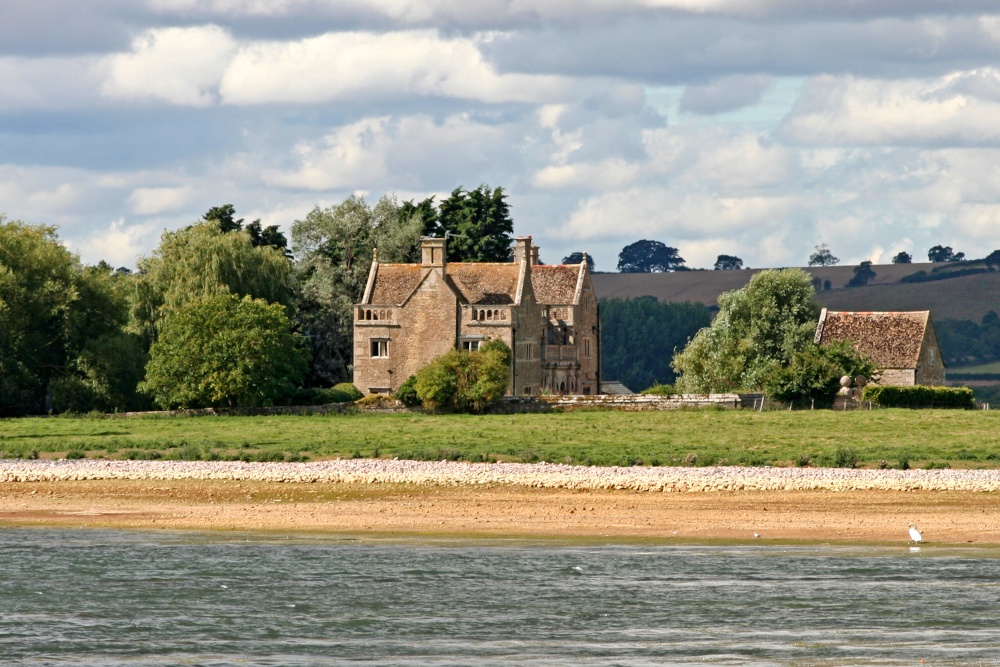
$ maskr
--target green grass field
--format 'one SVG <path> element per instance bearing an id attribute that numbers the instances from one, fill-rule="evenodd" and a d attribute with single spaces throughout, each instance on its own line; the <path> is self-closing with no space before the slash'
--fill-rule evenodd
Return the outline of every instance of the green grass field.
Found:
<path id="1" fill-rule="evenodd" d="M 949 374 L 1000 374 L 1000 361 L 999 361 L 973 366 L 955 367 L 948 370 Z"/>
<path id="2" fill-rule="evenodd" d="M 906 459 L 911 466 L 1000 467 L 1000 413 L 993 411 L 906 410 L 770 412 L 697 410 L 660 413 L 588 412 L 489 416 L 398 414 L 356 414 L 323 416 L 78 418 L 31 418 L 0 420 L 0 456 L 11 458 L 106 458 L 210 460 L 305 460 L 364 457 L 481 461 L 541 461 L 587 465 L 837 465 L 857 459 L 860 466 L 896 465 Z"/>

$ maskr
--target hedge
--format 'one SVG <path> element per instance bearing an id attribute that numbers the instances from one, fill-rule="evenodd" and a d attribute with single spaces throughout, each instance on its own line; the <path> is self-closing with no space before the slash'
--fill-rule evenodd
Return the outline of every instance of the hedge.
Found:
<path id="1" fill-rule="evenodd" d="M 880 407 L 891 408 L 951 408 L 970 409 L 975 407 L 975 403 L 972 389 L 965 387 L 911 386 L 887 386 L 871 385 L 865 387 L 862 394 L 862 401 L 868 401 Z"/>

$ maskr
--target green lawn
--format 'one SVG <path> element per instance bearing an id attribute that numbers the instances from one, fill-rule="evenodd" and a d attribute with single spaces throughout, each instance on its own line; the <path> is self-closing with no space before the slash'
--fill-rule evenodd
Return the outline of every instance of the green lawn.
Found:
<path id="1" fill-rule="evenodd" d="M 10 458 L 79 456 L 125 458 L 284 460 L 365 457 L 425 459 L 543 461 L 589 465 L 801 465 L 835 465 L 853 452 L 864 466 L 878 466 L 881 460 L 894 467 L 905 456 L 913 467 L 946 463 L 953 467 L 1000 467 L 1000 413 L 993 411 L 912 410 L 768 412 L 700 410 L 669 412 L 585 412 L 490 416 L 399 414 L 237 417 L 33 418 L 0 420 L 0 455 Z"/>

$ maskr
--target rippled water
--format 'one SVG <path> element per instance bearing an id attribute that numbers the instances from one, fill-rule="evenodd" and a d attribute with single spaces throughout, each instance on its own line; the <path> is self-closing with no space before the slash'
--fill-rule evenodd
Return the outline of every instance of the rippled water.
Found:
<path id="1" fill-rule="evenodd" d="M 198 534 L 32 529 L 0 529 L 0 665 L 19 665 L 547 665 L 919 665 L 1000 665 L 1000 562 L 991 551 L 895 548 L 562 546 L 550 544 L 339 540 Z"/>

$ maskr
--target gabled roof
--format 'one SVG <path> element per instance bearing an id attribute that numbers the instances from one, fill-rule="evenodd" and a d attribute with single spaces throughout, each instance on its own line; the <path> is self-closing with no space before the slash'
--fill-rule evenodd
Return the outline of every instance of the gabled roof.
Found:
<path id="1" fill-rule="evenodd" d="M 851 340 L 857 350 L 868 357 L 881 369 L 900 369 L 917 367 L 926 330 L 930 322 L 930 311 L 896 312 L 846 312 L 822 310 L 814 341 L 820 344 L 841 340 Z"/>
<path id="2" fill-rule="evenodd" d="M 448 263 L 445 270 L 447 280 L 458 293 L 463 301 L 470 304 L 497 305 L 515 303 L 520 267 L 514 264 L 484 263 Z M 370 297 L 363 302 L 378 305 L 402 305 L 418 286 L 423 276 L 423 266 L 419 264 L 389 264 L 377 263 L 373 265 L 374 275 Z"/>
<path id="3" fill-rule="evenodd" d="M 397 305 L 402 304 L 419 284 L 421 277 L 421 264 L 377 264 L 375 277 L 370 299 L 365 302 L 377 305 Z"/>
<path id="4" fill-rule="evenodd" d="M 446 264 L 446 274 L 467 303 L 490 305 L 511 304 L 515 302 L 517 294 L 519 266 L 512 263 L 455 263 Z"/>
<path id="5" fill-rule="evenodd" d="M 537 302 L 543 305 L 570 304 L 575 303 L 578 285 L 581 274 L 581 264 L 571 265 L 532 265 L 531 270 L 532 285 Z"/>

